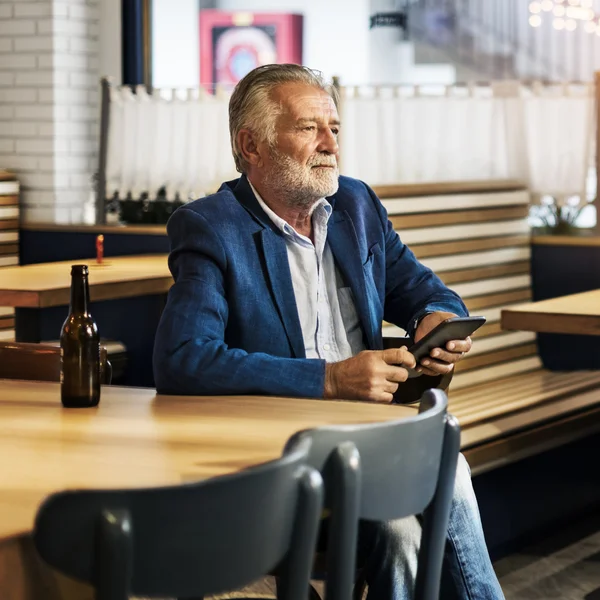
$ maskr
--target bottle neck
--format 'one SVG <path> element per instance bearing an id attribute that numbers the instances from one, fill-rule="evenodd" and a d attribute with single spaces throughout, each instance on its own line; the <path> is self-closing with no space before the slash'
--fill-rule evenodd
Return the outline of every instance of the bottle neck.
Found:
<path id="1" fill-rule="evenodd" d="M 87 314 L 89 302 L 89 294 L 88 275 L 76 274 L 72 276 L 71 290 L 70 309 L 70 313 Z"/>

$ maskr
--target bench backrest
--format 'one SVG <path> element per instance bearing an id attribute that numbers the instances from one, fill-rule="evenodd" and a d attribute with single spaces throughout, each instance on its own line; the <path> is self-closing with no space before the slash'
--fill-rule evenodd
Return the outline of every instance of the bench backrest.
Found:
<path id="1" fill-rule="evenodd" d="M 17 265 L 19 261 L 19 183 L 12 175 L 4 171 L 0 171 L 0 267 Z M 0 306 L 0 340 L 15 340 L 15 317 L 13 308 Z"/>
<path id="2" fill-rule="evenodd" d="M 383 186 L 374 188 L 386 208 L 394 227 L 423 264 L 433 269 L 443 281 L 463 298 L 471 314 L 482 314 L 488 321 L 473 337 L 473 348 L 468 357 L 457 365 L 456 373 L 450 387 L 450 392 L 515 374 L 537 369 L 541 366 L 533 332 L 503 332 L 500 327 L 500 312 L 502 308 L 531 300 L 530 250 L 530 228 L 528 222 L 529 194 L 525 187 L 517 182 L 504 181 L 402 186 Z M 383 336 L 403 335 L 402 329 L 384 323 Z"/>

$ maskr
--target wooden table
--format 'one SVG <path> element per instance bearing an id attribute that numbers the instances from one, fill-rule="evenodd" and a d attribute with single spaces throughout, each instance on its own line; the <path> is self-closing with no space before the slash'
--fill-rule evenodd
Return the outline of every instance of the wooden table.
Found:
<path id="1" fill-rule="evenodd" d="M 103 263 L 97 264 L 94 259 L 87 259 L 9 267 L 4 268 L 0 280 L 0 306 L 8 306 L 22 308 L 41 308 L 68 305 L 70 298 L 71 264 L 87 264 L 89 268 L 90 296 L 91 301 L 107 300 L 152 294 L 166 293 L 172 285 L 173 281 L 167 265 L 167 254 L 156 255 L 124 256 L 106 258 Z"/>
<path id="2" fill-rule="evenodd" d="M 503 329 L 533 331 L 538 332 L 589 335 L 600 335 L 600 289 L 516 306 L 501 311 L 501 324 Z"/>
<path id="3" fill-rule="evenodd" d="M 286 440 L 296 431 L 325 424 L 345 424 L 383 421 L 415 414 L 415 407 L 255 396 L 203 397 L 160 396 L 153 389 L 104 387 L 99 407 L 91 409 L 65 409 L 60 406 L 59 384 L 0 380 L 0 500 L 0 597 L 10 599 L 92 598 L 89 588 L 54 573 L 38 560 L 29 537 L 37 507 L 46 496 L 60 489 L 131 487 L 175 484 L 230 473 L 280 456 Z"/>
<path id="4" fill-rule="evenodd" d="M 0 279 L 0 306 L 15 307 L 15 328 L 17 341 L 36 342 L 58 339 L 70 299 L 71 264 L 87 264 L 89 268 L 90 297 L 91 301 L 90 311 L 98 325 L 101 337 L 120 341 L 127 347 L 128 365 L 122 384 L 153 386 L 152 367 L 152 352 L 154 336 L 165 302 L 166 294 L 173 283 L 168 267 L 166 254 L 152 255 L 109 257 L 100 265 L 93 259 L 74 260 L 3 268 Z"/>

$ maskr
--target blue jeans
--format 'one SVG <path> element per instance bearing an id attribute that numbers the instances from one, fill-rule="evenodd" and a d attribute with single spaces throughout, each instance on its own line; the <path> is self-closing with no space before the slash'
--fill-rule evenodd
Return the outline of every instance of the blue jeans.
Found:
<path id="1" fill-rule="evenodd" d="M 498 600 L 504 597 L 491 563 L 484 538 L 478 506 L 472 486 L 468 464 L 461 453 L 459 459 L 455 487 L 448 528 L 448 535 L 442 571 L 440 600 Z M 369 589 L 367 600 L 407 600 L 412 598 L 417 567 L 417 558 L 421 534 L 421 528 L 416 516 L 386 523 L 361 522 L 357 563 L 366 567 L 366 576 Z"/>

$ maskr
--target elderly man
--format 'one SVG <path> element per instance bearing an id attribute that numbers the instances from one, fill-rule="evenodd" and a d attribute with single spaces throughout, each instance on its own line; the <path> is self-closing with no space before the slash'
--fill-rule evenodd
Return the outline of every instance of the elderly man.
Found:
<path id="1" fill-rule="evenodd" d="M 155 380 L 161 394 L 260 394 L 389 402 L 413 366 L 427 374 L 446 374 L 471 346 L 470 339 L 451 341 L 418 364 L 406 348 L 382 350 L 381 323 L 383 319 L 405 328 L 418 340 L 447 317 L 468 314 L 460 298 L 419 262 L 395 232 L 380 201 L 366 184 L 337 173 L 339 119 L 332 93 L 317 73 L 296 65 L 268 65 L 253 70 L 236 87 L 230 101 L 230 131 L 233 154 L 242 178 L 223 184 L 217 193 L 176 210 L 167 225 L 172 248 L 168 263 L 175 279 L 157 332 L 154 356 Z M 459 462 L 444 568 L 442 597 L 481 600 L 503 598 L 488 556 L 466 461 Z M 359 553 L 368 565 L 369 596 L 375 600 L 411 598 L 420 534 L 417 518 L 382 524 L 362 523 Z"/>

